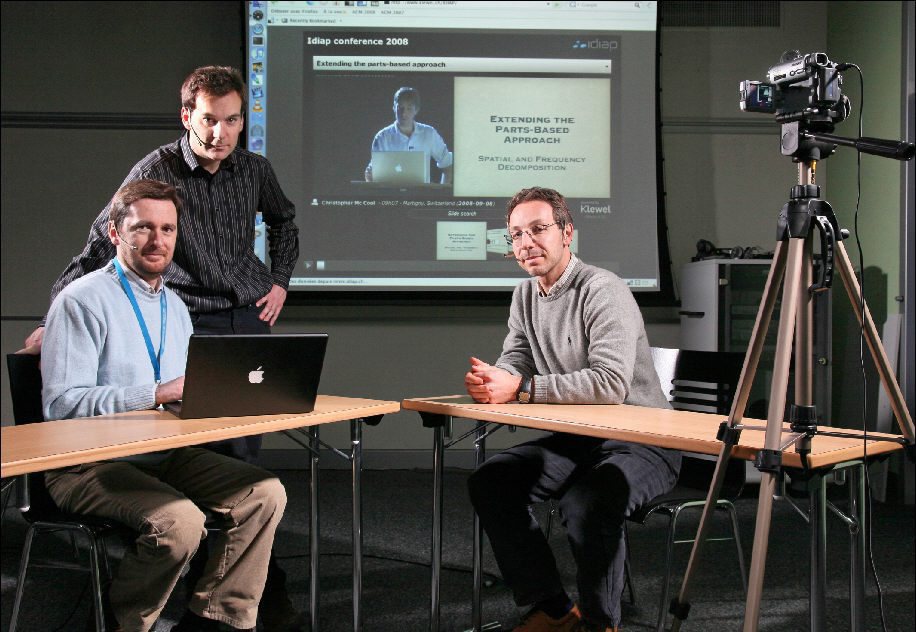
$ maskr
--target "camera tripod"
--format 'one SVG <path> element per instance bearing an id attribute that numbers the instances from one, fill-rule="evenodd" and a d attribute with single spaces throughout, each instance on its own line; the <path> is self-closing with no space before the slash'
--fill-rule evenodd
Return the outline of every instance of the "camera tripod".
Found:
<path id="1" fill-rule="evenodd" d="M 829 203 L 818 198 L 820 188 L 814 184 L 815 157 L 831 153 L 835 145 L 824 153 L 825 145 L 815 142 L 808 145 L 816 150 L 799 159 L 799 184 L 792 188 L 789 201 L 781 211 L 778 224 L 777 243 L 728 421 L 721 424 L 718 439 L 723 442 L 680 592 L 668 611 L 675 616 L 671 630 L 676 632 L 688 613 L 691 582 L 701 555 L 711 515 L 721 490 L 728 461 L 743 429 L 741 422 L 775 305 L 780 282 L 784 283 L 763 450 L 758 453 L 755 465 L 761 472 L 759 499 L 743 629 L 747 632 L 757 631 L 774 493 L 781 470 L 782 451 L 794 443 L 805 469 L 812 438 L 819 434 L 838 435 L 818 430 L 812 383 L 813 294 L 830 288 L 834 271 L 838 271 L 845 288 L 903 436 L 902 442 L 912 451 L 914 444 L 914 425 L 868 309 L 861 297 L 861 290 L 842 241 L 843 237 Z M 790 433 L 786 435 L 783 427 L 789 375 L 794 348 L 794 402 L 789 411 Z M 812 239 L 816 229 L 821 237 L 821 262 L 819 279 L 814 280 Z M 812 628 L 824 629 L 824 612 L 811 613 Z M 824 571 L 812 568 L 812 574 Z"/>

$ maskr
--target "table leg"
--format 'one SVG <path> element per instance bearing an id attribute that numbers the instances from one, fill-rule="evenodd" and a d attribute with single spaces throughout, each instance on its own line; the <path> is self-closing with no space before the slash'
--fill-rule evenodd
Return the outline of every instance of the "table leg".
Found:
<path id="1" fill-rule="evenodd" d="M 431 603 L 429 632 L 438 632 L 439 626 L 440 603 L 439 598 L 442 545 L 443 473 L 444 442 L 445 425 L 452 423 L 449 416 L 444 424 L 436 425 L 434 429 L 433 498 L 433 507 L 431 553 Z"/>
<path id="2" fill-rule="evenodd" d="M 481 591 L 482 583 L 482 531 L 479 517 L 475 510 L 473 518 L 473 583 L 472 606 L 472 628 L 474 632 L 480 632 L 482 627 Z M 486 447 L 486 439 L 484 433 L 487 424 L 483 422 L 477 422 L 475 445 L 475 468 L 481 466 L 485 459 Z"/>
<path id="3" fill-rule="evenodd" d="M 319 526 L 319 459 L 318 452 L 320 448 L 319 439 L 319 429 L 317 425 L 309 428 L 308 432 L 310 440 L 310 444 L 313 449 L 310 453 L 310 490 L 309 505 L 310 509 L 309 526 L 310 574 L 310 589 L 309 598 L 311 630 L 315 632 L 319 631 L 319 575 L 320 565 L 319 542 L 320 537 Z"/>
<path id="4" fill-rule="evenodd" d="M 857 523 L 850 527 L 850 630 L 865 630 L 865 615 L 864 610 L 865 596 L 864 592 L 866 567 L 865 552 L 865 469 L 866 465 L 861 463 L 850 467 L 848 480 L 849 492 L 849 516 Z"/>
<path id="5" fill-rule="evenodd" d="M 826 481 L 824 475 L 816 472 L 809 481 L 809 516 L 810 538 L 810 568 L 809 603 L 810 631 L 815 632 L 822 632 L 826 629 L 825 618 L 826 601 L 825 596 L 826 568 Z"/>
<path id="6" fill-rule="evenodd" d="M 23 512 L 28 511 L 31 505 L 29 477 L 29 474 L 23 474 L 16 479 L 16 495 L 17 507 Z M 43 476 L 43 473 L 39 472 L 35 476 Z"/>
<path id="7" fill-rule="evenodd" d="M 353 628 L 355 632 L 360 632 L 362 628 L 362 612 L 361 608 L 362 586 L 362 530 L 361 507 L 361 484 L 362 450 L 361 440 L 362 432 L 362 419 L 351 420 L 351 464 L 352 486 L 352 521 L 353 607 Z"/>

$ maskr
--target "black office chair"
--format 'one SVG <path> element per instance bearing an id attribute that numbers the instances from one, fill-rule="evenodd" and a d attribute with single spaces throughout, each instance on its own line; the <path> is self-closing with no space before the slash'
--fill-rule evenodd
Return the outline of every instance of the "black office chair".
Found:
<path id="1" fill-rule="evenodd" d="M 744 354 L 736 352 L 711 352 L 658 348 L 652 348 L 653 360 L 663 388 L 673 408 L 728 415 L 742 369 Z M 657 630 L 663 630 L 667 612 L 674 544 L 692 543 L 693 539 L 675 540 L 677 522 L 681 512 L 687 509 L 704 507 L 716 464 L 715 460 L 704 459 L 685 453 L 676 487 L 671 492 L 658 496 L 626 517 L 628 521 L 644 524 L 654 515 L 662 515 L 668 518 L 666 554 L 666 566 L 659 606 Z M 731 521 L 732 538 L 708 538 L 708 541 L 735 540 L 739 567 L 745 591 L 747 590 L 747 576 L 735 509 L 732 501 L 739 497 L 745 482 L 745 461 L 730 459 L 716 508 L 727 513 Z M 629 581 L 630 548 L 627 544 L 627 581 L 632 585 Z"/>
<path id="2" fill-rule="evenodd" d="M 23 597 L 33 541 L 36 536 L 64 531 L 69 532 L 74 549 L 75 562 L 50 561 L 31 565 L 86 571 L 90 572 L 96 631 L 104 632 L 105 628 L 102 600 L 103 585 L 111 579 L 105 538 L 116 533 L 130 537 L 133 532 L 125 526 L 114 521 L 83 515 L 63 512 L 56 505 L 45 487 L 43 474 L 39 473 L 20 478 L 16 483 L 28 485 L 29 505 L 21 510 L 23 516 L 29 524 L 24 543 L 10 625 L 9 632 L 16 632 L 21 603 Z M 25 354 L 7 354 L 7 361 L 15 425 L 42 422 L 40 356 Z M 88 544 L 88 566 L 78 563 L 80 557 L 76 542 L 77 534 L 83 534 Z"/>

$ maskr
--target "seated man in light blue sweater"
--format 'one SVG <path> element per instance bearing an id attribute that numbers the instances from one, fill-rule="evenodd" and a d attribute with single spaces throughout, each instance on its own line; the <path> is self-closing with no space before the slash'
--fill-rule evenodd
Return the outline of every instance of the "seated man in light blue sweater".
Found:
<path id="1" fill-rule="evenodd" d="M 220 516 L 226 527 L 215 534 L 207 569 L 195 588 L 188 610 L 172 632 L 216 632 L 222 623 L 241 630 L 254 630 L 275 530 L 285 510 L 286 496 L 282 484 L 272 474 L 252 465 L 195 446 L 89 464 L 47 472 L 45 478 L 50 495 L 63 510 L 112 518 L 139 532 L 134 547 L 127 551 L 106 594 L 106 629 L 145 632 L 153 627 L 186 564 L 207 534 L 200 506 Z M 181 399 L 191 322 L 186 306 L 176 294 L 163 285 L 162 274 L 172 261 L 179 223 L 179 198 L 174 186 L 154 180 L 138 180 L 121 187 L 112 200 L 108 234 L 118 253 L 108 265 L 68 285 L 54 300 L 48 315 L 42 350 L 43 408 L 47 420 L 74 418 L 154 408 L 162 403 Z"/>
<path id="2" fill-rule="evenodd" d="M 636 507 L 673 487 L 680 467 L 680 452 L 616 441 L 556 432 L 497 454 L 480 466 L 469 479 L 470 494 L 503 576 L 518 605 L 530 607 L 516 631 L 616 631 L 620 621 L 620 601 L 624 576 L 624 517 Z M 564 197 L 550 188 L 523 189 L 509 202 L 507 216 L 508 238 L 518 263 L 532 278 L 517 285 L 510 306 L 509 329 L 500 357 L 493 366 L 473 357 L 464 385 L 475 401 L 485 403 L 625 404 L 669 408 L 653 365 L 641 313 L 626 283 L 614 274 L 578 260 L 569 250 L 573 234 L 572 219 Z M 528 508 L 530 504 L 556 498 L 577 567 L 578 605 L 574 605 L 563 588 L 548 542 Z"/>

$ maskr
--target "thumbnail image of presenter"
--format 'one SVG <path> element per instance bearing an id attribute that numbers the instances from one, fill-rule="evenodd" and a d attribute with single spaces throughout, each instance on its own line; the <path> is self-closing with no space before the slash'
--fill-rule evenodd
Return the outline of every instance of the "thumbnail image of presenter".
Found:
<path id="1" fill-rule="evenodd" d="M 382 129 L 375 135 L 371 147 L 372 151 L 424 151 L 428 158 L 432 158 L 441 172 L 440 182 L 444 184 L 452 181 L 453 154 L 448 148 L 442 137 L 433 126 L 416 121 L 416 117 L 420 110 L 420 94 L 414 87 L 401 87 L 394 93 L 393 110 L 396 118 L 392 124 Z M 365 170 L 365 181 L 373 181 L 371 159 Z"/>

